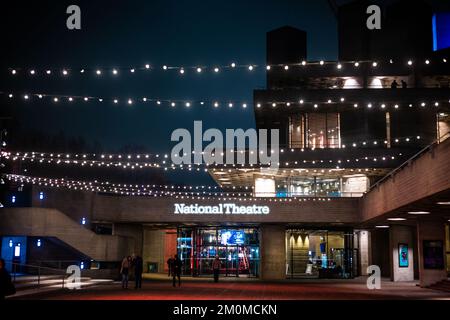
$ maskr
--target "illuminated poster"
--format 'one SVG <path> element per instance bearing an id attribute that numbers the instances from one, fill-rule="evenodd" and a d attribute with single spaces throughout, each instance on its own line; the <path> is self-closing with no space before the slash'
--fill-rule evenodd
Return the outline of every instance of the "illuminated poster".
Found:
<path id="1" fill-rule="evenodd" d="M 240 230 L 222 230 L 221 233 L 221 239 L 220 241 L 222 245 L 241 245 L 245 243 L 245 235 L 244 231 Z"/>
<path id="2" fill-rule="evenodd" d="M 407 268 L 409 265 L 408 244 L 400 244 L 398 245 L 399 261 L 399 267 L 403 268 Z"/>
<path id="3" fill-rule="evenodd" d="M 424 240 L 423 243 L 424 269 L 443 269 L 444 267 L 443 241 L 437 240 L 436 241 Z"/>

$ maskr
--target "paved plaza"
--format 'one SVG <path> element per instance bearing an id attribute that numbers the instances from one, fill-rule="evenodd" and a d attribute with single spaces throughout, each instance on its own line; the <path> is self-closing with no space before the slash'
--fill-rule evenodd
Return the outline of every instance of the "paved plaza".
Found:
<path id="1" fill-rule="evenodd" d="M 449 293 L 418 287 L 416 282 L 393 283 L 387 279 L 383 279 L 380 290 L 369 290 L 366 286 L 366 279 L 362 277 L 350 280 L 337 280 L 313 279 L 289 280 L 274 282 L 267 282 L 256 279 L 242 278 L 221 278 L 219 283 L 215 283 L 209 278 L 183 278 L 181 287 L 172 287 L 171 279 L 163 275 L 145 276 L 142 289 L 134 290 L 134 283 L 130 280 L 129 289 L 123 290 L 119 281 L 108 284 L 89 287 L 78 290 L 59 290 L 51 292 L 39 293 L 30 296 L 16 297 L 15 299 L 73 300 L 338 300 L 423 299 L 427 300 L 434 299 L 450 299 Z"/>

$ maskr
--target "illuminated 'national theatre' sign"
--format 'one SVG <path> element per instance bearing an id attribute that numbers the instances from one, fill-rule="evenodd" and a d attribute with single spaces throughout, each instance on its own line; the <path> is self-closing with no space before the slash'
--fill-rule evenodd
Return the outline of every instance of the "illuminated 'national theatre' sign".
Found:
<path id="1" fill-rule="evenodd" d="M 230 214 L 237 215 L 241 214 L 248 215 L 266 215 L 270 213 L 270 208 L 267 206 L 259 206 L 255 205 L 247 206 L 240 206 L 233 203 L 221 203 L 214 206 L 193 204 L 175 203 L 174 206 L 174 214 L 197 214 L 201 215 L 208 214 Z"/>

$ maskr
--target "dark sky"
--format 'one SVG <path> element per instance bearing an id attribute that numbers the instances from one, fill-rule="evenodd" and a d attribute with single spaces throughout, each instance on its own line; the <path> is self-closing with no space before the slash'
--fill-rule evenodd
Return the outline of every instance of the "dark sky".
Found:
<path id="1" fill-rule="evenodd" d="M 285 25 L 300 28 L 308 32 L 308 60 L 334 60 L 337 56 L 337 22 L 327 0 L 245 0 L 209 1 L 188 0 L 128 1 L 28 1 L 17 0 L 2 3 L 0 22 L 1 55 L 0 66 L 0 91 L 22 93 L 38 93 L 116 97 L 129 97 L 144 96 L 163 99 L 228 100 L 248 102 L 250 108 L 218 108 L 195 106 L 189 109 L 179 106 L 174 108 L 138 103 L 131 106 L 95 102 L 67 104 L 33 100 L 26 102 L 22 99 L 9 102 L 9 107 L 1 106 L 4 112 L 7 108 L 23 128 L 35 128 L 53 133 L 64 131 L 67 136 L 82 136 L 88 141 L 99 141 L 106 152 L 114 152 L 126 145 L 143 145 L 151 152 L 169 152 L 175 143 L 170 143 L 170 135 L 175 128 L 193 128 L 193 120 L 203 120 L 204 128 L 253 128 L 252 91 L 265 86 L 265 71 L 261 68 L 251 73 L 245 70 L 230 72 L 179 75 L 175 72 L 154 71 L 133 75 L 123 72 L 118 77 L 106 76 L 101 77 L 73 75 L 64 79 L 59 76 L 48 77 L 44 75 L 10 77 L 6 68 L 68 68 L 89 67 L 94 68 L 142 66 L 146 63 L 154 65 L 225 65 L 231 62 L 264 64 L 266 32 Z M 72 4 L 80 5 L 82 13 L 82 31 L 69 31 L 66 27 L 66 7 Z"/>
<path id="2" fill-rule="evenodd" d="M 8 57 L 2 61 L 3 68 L 14 67 L 46 68 L 51 67 L 102 67 L 141 66 L 146 63 L 157 65 L 223 65 L 231 62 L 264 64 L 265 59 L 265 36 L 267 31 L 287 24 L 308 31 L 308 59 L 335 59 L 337 54 L 337 39 L 336 20 L 326 0 L 304 1 L 283 0 L 263 1 L 259 0 L 235 1 L 160 0 L 160 1 L 41 1 L 30 3 L 21 0 L 2 8 L 2 47 Z M 67 105 L 32 101 L 16 103 L 13 114 L 26 128 L 31 126 L 56 132 L 62 129 L 69 135 L 82 135 L 88 140 L 96 139 L 108 150 L 114 150 L 128 144 L 143 145 L 158 152 L 171 151 L 170 134 L 175 128 L 192 128 L 194 120 L 204 120 L 204 127 L 231 128 L 254 128 L 253 108 L 231 110 L 224 107 L 214 110 L 210 107 L 178 108 L 174 109 L 147 104 L 135 104 L 131 107 L 96 103 Z M 153 71 L 140 76 L 121 75 L 115 78 L 106 75 L 98 79 L 94 76 L 72 76 L 68 78 L 39 76 L 23 81 L 23 77 L 3 77 L 1 90 L 63 94 L 114 97 L 143 96 L 163 98 L 237 100 L 252 103 L 252 89 L 265 86 L 264 69 L 251 73 L 244 71 L 196 74 L 181 76 L 175 72 Z M 66 27 L 66 7 L 71 4 L 78 4 L 82 11 L 82 31 L 69 31 Z"/>

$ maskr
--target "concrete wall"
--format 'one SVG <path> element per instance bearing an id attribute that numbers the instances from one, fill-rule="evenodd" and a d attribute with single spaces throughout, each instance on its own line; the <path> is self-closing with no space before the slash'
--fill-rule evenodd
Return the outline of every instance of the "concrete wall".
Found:
<path id="1" fill-rule="evenodd" d="M 356 230 L 356 231 L 358 235 L 356 244 L 359 250 L 359 267 L 360 275 L 367 275 L 367 267 L 372 264 L 371 263 L 371 249 L 370 242 L 371 242 L 370 238 L 371 236 L 370 231 L 366 230 Z"/>
<path id="2" fill-rule="evenodd" d="M 124 255 L 130 251 L 134 246 L 133 239 L 123 237 L 107 235 L 98 235 L 86 228 L 75 222 L 59 211 L 54 209 L 34 208 L 3 208 L 1 212 L 0 235 L 23 235 L 41 237 L 55 237 L 94 260 L 101 261 L 120 261 Z"/>
<path id="3" fill-rule="evenodd" d="M 95 194 L 91 192 L 68 190 L 66 189 L 62 190 L 37 186 L 33 186 L 32 197 L 32 206 L 39 208 L 50 208 L 57 209 L 76 222 L 79 223 L 83 217 L 86 218 L 86 226 L 89 227 L 92 221 L 92 208 Z M 44 199 L 40 200 L 38 195 L 42 191 L 44 195 Z"/>
<path id="4" fill-rule="evenodd" d="M 371 231 L 371 252 L 372 260 L 371 264 L 379 266 L 381 270 L 381 277 L 391 277 L 390 258 L 390 251 L 389 230 L 383 229 L 375 229 Z"/>
<path id="5" fill-rule="evenodd" d="M 449 177 L 450 167 L 450 139 L 447 140 L 433 148 L 431 152 L 426 153 L 402 169 L 391 178 L 386 181 L 376 188 L 366 194 L 361 201 L 361 215 L 360 219 L 364 221 L 372 219 L 393 210 L 436 193 L 450 189 L 450 181 Z"/>
<path id="6" fill-rule="evenodd" d="M 316 199 L 306 199 L 302 201 L 291 199 L 291 201 L 285 202 L 278 199 L 259 199 L 255 201 L 237 201 L 213 199 L 209 200 L 192 200 L 169 198 L 125 197 L 104 196 L 98 195 L 95 201 L 93 216 L 95 220 L 107 221 L 175 223 L 197 223 L 204 224 L 229 222 L 240 223 L 312 223 L 354 223 L 358 221 L 358 199 L 352 198 L 338 198 L 327 201 L 320 201 Z M 174 203 L 209 205 L 216 205 L 220 203 L 233 203 L 244 206 L 249 205 L 269 206 L 271 212 L 266 215 L 202 215 L 192 214 L 188 215 L 174 214 Z"/>
<path id="7" fill-rule="evenodd" d="M 142 256 L 143 244 L 143 225 L 133 224 L 115 223 L 113 226 L 113 235 L 118 236 L 122 236 L 133 239 L 134 245 L 131 249 L 130 255 L 134 254 L 138 254 Z"/>
<path id="8" fill-rule="evenodd" d="M 413 248 L 415 245 L 413 239 L 413 229 L 407 226 L 393 225 L 389 229 L 390 247 L 390 256 L 391 276 L 391 280 L 395 282 L 400 281 L 414 281 L 414 252 Z M 408 244 L 408 267 L 399 267 L 399 244 Z"/>
<path id="9" fill-rule="evenodd" d="M 154 263 L 158 263 L 158 272 L 163 272 L 165 268 L 165 254 L 164 256 L 165 248 L 165 230 L 156 230 L 144 227 L 143 236 L 143 255 L 142 255 L 144 263 L 144 272 L 148 271 L 147 270 L 147 263 L 150 262 Z"/>
<path id="10" fill-rule="evenodd" d="M 86 192 L 62 190 L 53 190 L 49 188 L 39 188 L 35 187 L 33 199 L 37 197 L 40 190 L 46 195 L 43 201 L 35 200 L 35 206 L 58 209 L 78 223 L 82 217 L 87 217 L 88 223 L 94 222 L 139 223 L 197 223 L 204 224 L 229 222 L 240 223 L 353 223 L 359 222 L 359 198 L 333 198 L 328 201 L 311 198 L 297 200 L 291 199 L 285 202 L 280 199 L 261 199 L 242 201 L 230 199 L 213 199 L 205 200 L 179 199 L 172 197 L 129 197 L 102 195 Z M 248 205 L 269 206 L 271 212 L 267 215 L 186 215 L 174 214 L 174 203 L 209 205 L 216 205 L 220 203 L 233 203 L 244 206 Z"/>
<path id="11" fill-rule="evenodd" d="M 285 232 L 286 230 L 284 225 L 262 225 L 261 228 L 260 244 L 261 260 L 261 278 L 265 280 L 276 280 L 285 279 L 286 275 L 286 249 Z"/>
<path id="12" fill-rule="evenodd" d="M 444 246 L 443 251 L 445 251 L 445 224 L 440 221 L 419 220 L 417 226 L 417 232 L 419 259 L 420 286 L 425 287 L 445 279 L 447 279 L 447 273 L 445 265 L 445 252 L 444 253 L 444 268 L 440 269 L 426 269 L 424 265 L 424 253 L 423 242 L 426 240 L 437 241 L 442 241 Z"/>

